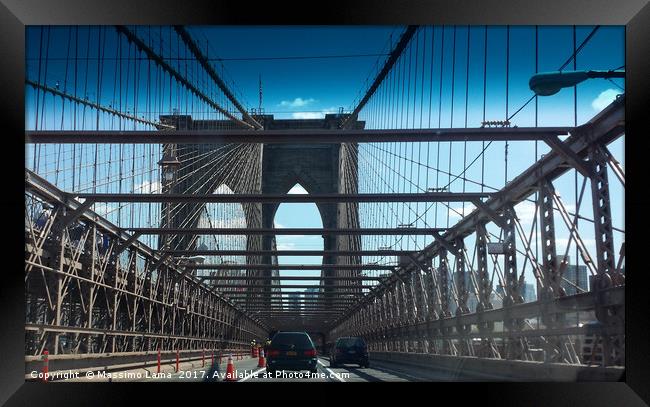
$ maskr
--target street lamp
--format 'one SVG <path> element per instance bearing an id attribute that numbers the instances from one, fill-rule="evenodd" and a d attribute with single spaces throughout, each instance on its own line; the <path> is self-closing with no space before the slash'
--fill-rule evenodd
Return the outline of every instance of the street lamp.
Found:
<path id="1" fill-rule="evenodd" d="M 158 163 L 161 167 L 162 177 L 164 182 L 168 185 L 172 184 L 175 180 L 177 169 L 180 167 L 181 163 L 175 155 L 169 150 Z"/>
<path id="2" fill-rule="evenodd" d="M 591 70 L 589 71 L 560 71 L 540 73 L 532 76 L 529 82 L 530 89 L 540 96 L 549 96 L 558 93 L 561 88 L 571 87 L 591 78 L 625 78 L 625 70 L 611 70 L 605 71 Z"/>
<path id="3" fill-rule="evenodd" d="M 173 185 L 176 179 L 176 173 L 181 164 L 174 152 L 175 149 L 173 145 L 167 145 L 165 149 L 166 150 L 162 158 L 157 164 L 161 166 L 162 184 L 162 192 L 171 193 Z M 171 227 L 171 202 L 164 203 L 165 209 L 165 227 Z M 169 237 L 167 235 L 163 235 L 158 239 L 162 239 L 162 246 L 165 247 L 169 245 L 170 241 Z"/>

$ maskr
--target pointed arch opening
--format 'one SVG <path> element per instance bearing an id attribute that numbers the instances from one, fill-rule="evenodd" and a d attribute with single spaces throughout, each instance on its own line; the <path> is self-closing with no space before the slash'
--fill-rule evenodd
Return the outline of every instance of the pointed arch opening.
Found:
<path id="1" fill-rule="evenodd" d="M 246 281 L 240 278 L 246 276 L 246 270 L 225 268 L 238 264 L 246 264 L 247 260 L 245 255 L 206 255 L 203 264 L 208 266 L 219 265 L 227 266 L 222 269 L 213 269 L 199 270 L 196 276 L 227 277 L 234 277 L 231 279 L 208 280 L 210 286 L 219 286 L 216 291 L 227 292 L 246 292 Z M 206 203 L 201 211 L 197 225 L 198 228 L 247 228 L 247 222 L 244 208 L 241 203 Z M 196 250 L 234 250 L 243 251 L 247 249 L 247 235 L 198 235 L 195 244 Z M 214 190 L 212 194 L 234 194 L 233 190 L 226 184 L 222 184 Z"/>
<path id="2" fill-rule="evenodd" d="M 323 221 L 321 211 L 315 203 L 282 203 L 276 209 L 273 222 L 275 229 L 290 228 L 323 228 Z M 286 280 L 281 282 L 280 288 L 283 293 L 283 308 L 294 310 L 305 309 L 304 297 L 312 295 L 301 293 L 318 291 L 319 280 Z M 276 242 L 277 250 L 324 250 L 324 240 L 322 236 L 302 235 L 276 235 Z M 323 265 L 323 256 L 278 256 L 278 264 L 311 265 Z M 321 277 L 321 270 L 280 270 L 278 276 L 283 277 Z M 299 181 L 288 189 L 288 194 L 309 194 L 307 190 Z M 292 285 L 313 285 L 315 288 L 284 288 Z"/>

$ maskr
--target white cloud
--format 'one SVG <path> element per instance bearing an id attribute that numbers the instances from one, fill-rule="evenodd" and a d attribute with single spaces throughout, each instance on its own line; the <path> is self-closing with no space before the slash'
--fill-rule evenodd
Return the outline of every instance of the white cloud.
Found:
<path id="1" fill-rule="evenodd" d="M 621 93 L 619 90 L 612 89 L 610 88 L 600 93 L 598 97 L 592 101 L 592 106 L 594 110 L 598 112 L 602 110 L 615 100 L 617 95 Z"/>
<path id="2" fill-rule="evenodd" d="M 296 248 L 296 243 L 290 242 L 286 243 L 277 243 L 277 250 L 295 250 Z"/>
<path id="3" fill-rule="evenodd" d="M 274 227 L 277 228 L 285 228 L 285 226 L 279 223 L 274 221 Z"/>
<path id="4" fill-rule="evenodd" d="M 161 190 L 161 185 L 159 181 L 157 180 L 152 181 L 146 180 L 141 183 L 140 183 L 135 186 L 135 192 L 145 193 L 154 192 L 152 193 L 160 192 Z"/>
<path id="5" fill-rule="evenodd" d="M 324 113 L 318 112 L 296 112 L 292 113 L 292 118 L 295 119 L 317 119 L 324 118 Z"/>
<path id="6" fill-rule="evenodd" d="M 531 225 L 534 219 L 536 211 L 535 208 L 536 204 L 528 201 L 524 201 L 515 206 L 515 210 L 517 217 L 522 225 Z"/>
<path id="7" fill-rule="evenodd" d="M 557 254 L 559 255 L 563 254 L 567 247 L 570 238 L 558 238 L 556 237 L 555 241 Z M 595 247 L 595 239 L 587 238 L 582 238 L 582 242 L 583 241 L 587 250 L 591 256 L 595 256 L 596 252 Z M 570 253 L 571 254 L 575 255 L 576 242 L 575 238 L 571 244 Z"/>
<path id="8" fill-rule="evenodd" d="M 308 194 L 308 192 L 300 184 L 296 184 L 295 186 L 288 191 L 288 194 Z"/>
<path id="9" fill-rule="evenodd" d="M 539 210 L 536 215 L 535 206 L 537 205 L 533 202 L 527 201 L 523 201 L 515 206 L 515 211 L 519 220 L 522 225 L 526 225 L 530 226 L 533 223 L 535 216 L 539 216 Z M 565 207 L 568 212 L 575 213 L 575 204 L 568 204 L 563 202 Z M 556 222 L 561 221 L 561 216 L 560 218 L 559 212 L 555 212 Z M 536 221 L 539 222 L 539 219 Z M 558 207 L 554 205 L 556 208 Z"/>
<path id="10" fill-rule="evenodd" d="M 335 113 L 337 112 L 337 108 L 331 107 L 330 108 L 324 109 L 319 112 L 292 112 L 292 119 L 319 119 L 324 118 L 326 114 Z"/>
<path id="11" fill-rule="evenodd" d="M 304 99 L 300 97 L 296 98 L 292 101 L 282 101 L 279 106 L 295 108 L 296 107 L 302 107 L 312 103 L 316 100 L 312 98 Z"/>

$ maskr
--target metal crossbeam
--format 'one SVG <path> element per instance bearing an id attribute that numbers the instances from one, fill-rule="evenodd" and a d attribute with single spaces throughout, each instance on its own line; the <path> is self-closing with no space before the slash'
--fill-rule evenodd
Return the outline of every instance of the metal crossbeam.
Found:
<path id="1" fill-rule="evenodd" d="M 556 136 L 550 136 L 545 139 L 546 143 L 557 153 L 566 159 L 566 161 L 570 164 L 585 177 L 591 177 L 593 173 L 593 170 L 590 163 L 583 160 L 574 152 L 568 147 Z"/>
<path id="2" fill-rule="evenodd" d="M 566 135 L 576 128 L 570 127 L 522 127 L 520 128 L 469 128 L 417 129 L 378 129 L 374 130 L 354 129 L 300 129 L 278 130 L 259 130 L 254 132 L 243 130 L 180 130 L 159 132 L 155 131 L 111 131 L 107 130 L 77 131 L 64 130 L 60 131 L 43 130 L 25 131 L 25 143 L 126 144 L 211 144 L 226 143 L 249 144 L 259 143 L 272 144 L 320 144 L 410 142 L 458 142 L 501 141 L 542 141 L 549 137 L 555 137 L 559 135 Z"/>
<path id="3" fill-rule="evenodd" d="M 274 307 L 270 308 L 260 307 L 249 307 L 245 309 L 249 312 L 255 313 L 258 311 L 283 313 L 288 312 L 298 312 L 302 313 L 323 312 L 334 312 L 341 313 L 346 309 L 341 307 L 326 308 L 320 307 L 315 307 L 293 306 L 291 307 Z"/>
<path id="4" fill-rule="evenodd" d="M 278 297 L 271 298 L 267 298 L 255 297 L 250 296 L 246 298 L 235 298 L 233 301 L 236 303 L 289 303 L 298 301 L 298 302 L 321 303 L 344 303 L 349 304 L 355 299 L 351 298 L 330 298 L 308 297 L 295 298 L 295 297 L 278 298 Z"/>
<path id="5" fill-rule="evenodd" d="M 277 288 L 278 291 L 263 292 L 243 292 L 239 291 L 225 292 L 230 294 L 229 297 L 240 297 L 261 296 L 259 297 L 271 295 L 274 296 L 290 295 L 299 294 L 307 296 L 321 296 L 325 298 L 333 297 L 340 298 L 347 298 L 345 297 L 340 297 L 336 294 L 331 293 L 327 292 L 316 292 L 294 291 L 279 291 L 281 287 L 285 286 L 276 285 L 275 286 L 271 286 L 271 288 Z M 351 297 L 360 295 L 361 294 L 349 293 L 344 294 L 346 295 L 350 295 Z M 255 286 L 246 286 L 249 288 L 255 288 Z"/>
<path id="6" fill-rule="evenodd" d="M 372 202 L 454 202 L 475 201 L 481 198 L 490 198 L 490 193 L 455 193 L 431 192 L 429 193 L 398 193 L 386 194 L 372 193 L 350 194 L 182 194 L 110 193 L 88 193 L 70 194 L 78 199 L 87 199 L 97 202 L 162 203 L 166 202 L 179 203 L 304 203 Z"/>
<path id="7" fill-rule="evenodd" d="M 208 255 L 211 256 L 303 256 L 394 256 L 405 256 L 414 253 L 410 251 L 394 250 L 199 250 L 163 250 L 159 252 L 176 256 Z"/>
<path id="8" fill-rule="evenodd" d="M 266 300 L 268 301 L 260 300 L 252 301 L 244 299 L 237 299 L 235 302 L 240 305 L 245 304 L 291 304 L 295 303 L 318 304 L 352 304 L 352 301 L 332 300 L 325 300 L 303 299 L 292 301 L 285 299 L 284 300 L 276 299 Z"/>
<path id="9" fill-rule="evenodd" d="M 478 209 L 486 214 L 488 218 L 500 227 L 505 229 L 506 224 L 502 216 L 497 213 L 497 212 L 493 210 L 487 205 L 480 200 L 471 201 Z"/>
<path id="10" fill-rule="evenodd" d="M 123 230 L 144 235 L 173 235 L 177 234 L 198 235 L 307 235 L 431 235 L 436 232 L 446 231 L 446 228 L 364 228 L 356 229 L 352 228 L 340 229 L 292 228 L 225 228 L 126 228 Z"/>
<path id="11" fill-rule="evenodd" d="M 271 264 L 194 264 L 183 266 L 190 269 L 205 270 L 240 270 L 244 269 L 255 270 L 319 270 L 323 269 L 360 270 L 392 270 L 397 266 L 369 264 L 365 265 L 361 264 L 310 264 L 306 265 L 290 264 L 281 264 L 277 265 Z"/>
<path id="12" fill-rule="evenodd" d="M 271 304 L 259 303 L 245 303 L 244 308 L 248 310 L 253 309 L 287 309 L 287 307 L 291 308 L 324 309 L 337 309 L 341 310 L 346 308 L 346 304 L 340 304 L 342 303 L 335 304 L 330 308 L 324 303 L 304 303 L 299 301 L 292 303 L 275 303 Z"/>
<path id="13" fill-rule="evenodd" d="M 347 291 L 355 291 L 363 289 L 369 289 L 371 286 L 360 285 L 348 286 L 326 285 L 310 285 L 306 284 L 300 285 L 288 285 L 282 284 L 281 287 L 284 288 L 314 288 Z M 247 288 L 251 289 L 266 288 L 275 288 L 279 285 L 267 284 L 254 284 L 256 285 L 248 284 L 221 284 L 219 285 L 214 285 L 214 287 L 221 288 Z"/>
<path id="14" fill-rule="evenodd" d="M 455 245 L 449 242 L 438 233 L 434 233 L 433 236 L 436 242 L 437 242 L 442 246 L 448 251 L 453 253 L 454 255 L 458 255 L 458 250 Z"/>
<path id="15" fill-rule="evenodd" d="M 350 276 L 332 277 L 334 276 L 303 276 L 305 277 L 297 276 L 235 276 L 231 277 L 227 276 L 197 276 L 197 278 L 204 280 L 221 281 L 219 280 L 230 281 L 239 281 L 237 280 L 246 281 L 311 281 L 330 280 L 353 281 L 379 281 L 383 279 L 382 277 Z"/>
<path id="16" fill-rule="evenodd" d="M 74 210 L 64 216 L 59 222 L 59 227 L 67 227 L 81 217 L 94 203 L 92 200 L 87 200 L 82 203 Z"/>
<path id="17" fill-rule="evenodd" d="M 286 318 L 293 317 L 293 321 L 290 322 L 295 323 L 295 318 L 304 317 L 319 318 L 321 319 L 334 317 L 340 315 L 342 311 L 302 311 L 298 310 L 274 311 L 264 311 L 260 310 L 255 312 L 255 316 L 256 315 L 268 317 Z"/>
<path id="18" fill-rule="evenodd" d="M 118 246 L 115 250 L 115 254 L 118 255 L 122 253 L 125 250 L 135 241 L 140 237 L 140 234 L 136 232 L 123 243 Z M 159 265 L 157 261 L 156 263 L 158 265 Z"/>

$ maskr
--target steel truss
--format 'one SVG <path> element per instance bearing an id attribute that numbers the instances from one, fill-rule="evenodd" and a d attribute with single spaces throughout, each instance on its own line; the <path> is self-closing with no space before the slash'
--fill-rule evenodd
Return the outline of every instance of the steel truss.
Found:
<path id="1" fill-rule="evenodd" d="M 602 366 L 624 365 L 624 324 L 625 280 L 620 267 L 621 259 L 616 263 L 613 243 L 607 170 L 609 164 L 624 186 L 624 174 L 605 146 L 624 133 L 624 97 L 620 97 L 585 125 L 571 131 L 571 136 L 563 141 L 556 140 L 550 143 L 553 150 L 486 201 L 477 203 L 477 209 L 449 229 L 444 235 L 434 234 L 435 241 L 419 253 L 410 256 L 411 261 L 383 284 L 376 286 L 331 325 L 328 338 L 352 335 L 364 336 L 373 351 L 417 352 L 451 355 L 464 355 L 515 360 L 533 360 L 577 364 L 581 363 L 576 335 L 590 334 L 602 339 L 603 351 Z M 538 301 L 524 303 L 521 294 L 522 277 L 516 263 L 515 235 L 523 233 L 513 206 L 538 192 L 539 221 L 544 242 L 541 265 L 527 246 L 526 255 L 533 264 L 540 285 Z M 553 187 L 552 181 L 572 168 L 585 175 L 591 184 L 597 248 L 596 264 L 586 252 L 584 244 Z M 564 266 L 556 261 L 554 215 L 554 203 L 569 228 L 585 263 L 596 272 L 591 285 L 592 291 L 568 296 L 559 285 Z M 493 309 L 490 299 L 492 288 L 487 269 L 489 255 L 486 249 L 488 241 L 485 225 L 492 221 L 503 230 L 503 273 L 504 277 L 503 308 Z M 564 316 L 577 311 L 594 312 L 601 325 L 597 327 L 567 326 Z M 467 266 L 463 239 L 476 232 L 477 258 L 476 269 L 464 274 Z M 467 308 L 468 278 L 475 275 L 478 305 L 474 311 Z M 455 281 L 450 281 L 448 255 L 453 255 L 457 264 Z M 456 316 L 450 313 L 450 301 L 456 301 Z M 540 318 L 542 323 L 534 327 L 526 320 Z M 450 296 L 450 286 L 455 283 L 456 296 Z M 495 324 L 503 324 L 503 330 L 495 330 Z"/>
<path id="2" fill-rule="evenodd" d="M 68 199 L 64 193 L 45 181 L 32 176 L 28 178 L 26 192 L 26 220 L 25 225 L 26 355 L 40 355 L 46 349 L 53 355 L 70 353 L 93 354 L 169 350 L 212 349 L 245 350 L 253 339 L 263 339 L 268 329 L 265 325 L 232 302 L 170 262 L 161 261 L 161 256 L 142 243 L 134 241 L 127 245 L 130 236 L 77 202 Z M 117 255 L 118 248 L 124 246 L 124 250 Z"/>

